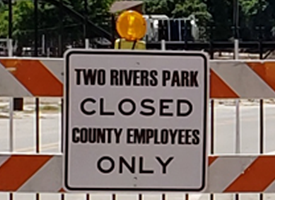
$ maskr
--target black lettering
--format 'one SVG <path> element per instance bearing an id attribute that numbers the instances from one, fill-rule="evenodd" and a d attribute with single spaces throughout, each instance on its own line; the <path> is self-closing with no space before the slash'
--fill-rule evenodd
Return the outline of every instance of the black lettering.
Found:
<path id="1" fill-rule="evenodd" d="M 76 84 L 79 85 L 81 84 L 81 76 L 80 75 L 81 73 L 80 72 L 84 69 L 75 69 L 76 77 Z"/>
<path id="2" fill-rule="evenodd" d="M 193 130 L 192 133 L 194 137 L 192 141 L 192 143 L 196 145 L 200 143 L 200 139 L 199 136 L 200 138 L 200 134 L 199 130 Z"/>
<path id="3" fill-rule="evenodd" d="M 139 72 L 141 71 L 137 70 L 132 70 L 134 75 L 133 82 L 133 86 L 140 86 L 141 84 L 142 83 L 138 83 L 139 78 L 140 80 Z"/>
<path id="4" fill-rule="evenodd" d="M 112 128 L 108 128 L 106 129 L 108 133 L 107 134 L 107 143 L 109 143 L 110 145 L 111 141 L 112 133 L 113 129 Z"/>
<path id="5" fill-rule="evenodd" d="M 131 115 L 135 112 L 136 108 L 136 106 L 134 102 L 135 101 L 130 100 L 132 99 L 125 98 L 127 99 L 124 99 L 120 102 L 118 107 L 120 112 L 124 115 L 127 116 Z M 130 111 L 127 111 L 127 112 L 123 110 L 123 104 L 127 102 L 130 103 L 132 107 Z"/>
<path id="6" fill-rule="evenodd" d="M 99 170 L 103 173 L 108 173 L 112 172 L 115 166 L 114 160 L 111 158 L 107 156 L 105 156 L 101 158 L 98 160 L 97 166 Z M 106 160 L 110 162 L 111 166 L 107 169 L 103 169 L 101 165 L 102 161 L 103 161 Z"/>
<path id="7" fill-rule="evenodd" d="M 100 143 L 101 140 L 101 143 L 105 143 L 106 139 L 105 129 L 99 129 L 101 128 L 97 129 L 97 143 Z"/>
<path id="8" fill-rule="evenodd" d="M 91 98 L 86 98 L 88 99 L 83 100 L 80 105 L 80 110 L 86 115 L 91 115 L 95 114 L 96 111 L 95 110 L 89 111 L 86 110 L 85 107 L 84 107 L 87 102 L 97 103 L 96 102 L 95 100 Z"/>
<path id="9" fill-rule="evenodd" d="M 104 103 L 104 98 L 100 98 L 100 115 L 105 115 L 110 116 L 108 115 L 113 116 L 114 116 L 114 112 L 106 111 L 105 111 L 104 107 L 105 101 Z"/>
<path id="10" fill-rule="evenodd" d="M 141 85 L 144 86 L 149 86 L 149 78 L 148 80 L 149 72 L 146 70 L 142 70 L 141 73 Z"/>
<path id="11" fill-rule="evenodd" d="M 105 75 L 106 77 L 105 70 L 101 69 L 99 70 L 98 71 L 98 78 L 97 76 L 98 80 L 98 85 L 104 85 L 106 80 Z"/>
<path id="12" fill-rule="evenodd" d="M 181 72 L 182 78 L 181 82 L 182 86 L 188 86 L 186 87 L 190 86 L 188 76 L 189 78 L 189 72 L 187 71 L 183 71 Z"/>
<path id="13" fill-rule="evenodd" d="M 174 101 L 171 99 L 161 99 L 160 102 L 160 116 L 173 116 L 173 113 L 168 113 L 164 112 L 165 107 L 167 110 L 169 107 L 170 106 L 163 104 L 166 103 L 171 103 Z"/>
<path id="14" fill-rule="evenodd" d="M 145 141 L 146 144 L 149 144 L 150 140 L 150 139 L 154 137 L 154 134 L 157 134 L 157 130 L 156 128 L 154 132 L 152 129 L 148 129 L 146 132 L 146 136 Z"/>
<path id="15" fill-rule="evenodd" d="M 89 70 L 83 70 L 83 74 L 84 82 L 85 85 L 95 85 L 96 82 L 97 70 L 87 69 Z"/>
<path id="16" fill-rule="evenodd" d="M 154 102 L 154 100 L 150 99 L 144 99 L 143 101 L 142 99 L 141 106 L 144 108 L 150 110 L 149 112 L 141 111 L 140 110 L 140 114 L 146 116 L 150 116 L 154 114 L 155 112 L 155 108 L 151 106 L 146 104 L 146 103 L 153 104 Z"/>
<path id="17" fill-rule="evenodd" d="M 185 117 L 191 114 L 193 110 L 193 105 L 187 100 L 182 99 L 178 99 L 177 102 L 177 116 L 184 117 Z M 182 104 L 185 103 L 188 107 L 188 109 L 184 114 L 181 110 L 181 104 Z"/>
<path id="18" fill-rule="evenodd" d="M 139 172 L 142 174 L 152 174 L 155 172 L 152 170 L 146 170 L 143 168 L 144 164 L 143 157 L 140 157 L 139 160 L 140 161 L 139 164 Z"/>
<path id="19" fill-rule="evenodd" d="M 175 141 L 178 130 L 176 129 L 174 130 L 170 129 L 169 132 L 170 132 L 171 140 L 171 144 L 175 144 Z"/>
<path id="20" fill-rule="evenodd" d="M 150 77 L 153 79 L 150 81 L 150 85 L 153 86 L 157 86 L 158 82 L 157 77 L 156 77 L 158 73 L 156 72 L 158 71 L 152 70 L 150 73 Z"/>
<path id="21" fill-rule="evenodd" d="M 96 142 L 96 138 L 95 133 L 96 133 L 96 129 L 91 129 L 90 127 L 89 131 L 89 135 L 88 133 L 89 139 L 87 140 L 91 143 L 95 143 Z"/>
<path id="22" fill-rule="evenodd" d="M 183 132 L 183 130 L 179 130 L 178 140 L 178 144 L 185 144 L 184 141 L 184 136 L 182 132 Z"/>
<path id="23" fill-rule="evenodd" d="M 110 81 L 111 86 L 115 86 L 114 85 L 118 86 L 119 84 L 118 78 L 119 74 L 118 76 L 118 70 L 111 70 L 111 74 Z"/>
<path id="24" fill-rule="evenodd" d="M 159 142 L 158 137 L 157 131 L 154 135 L 154 144 L 160 144 L 160 140 Z"/>
<path id="25" fill-rule="evenodd" d="M 134 129 L 127 129 L 127 143 L 130 144 L 135 143 L 131 141 L 133 140 L 131 138 L 135 136 L 132 134 L 132 131 L 134 131 Z"/>
<path id="26" fill-rule="evenodd" d="M 191 71 L 191 75 L 190 73 L 191 79 L 191 84 L 189 85 L 194 86 L 198 87 L 198 85 L 199 87 L 197 78 L 198 74 L 198 71 Z"/>
<path id="27" fill-rule="evenodd" d="M 174 71 L 173 74 L 171 84 L 172 88 L 174 86 L 181 86 L 180 83 L 179 72 L 178 71 Z"/>
<path id="28" fill-rule="evenodd" d="M 121 70 L 122 74 L 124 75 L 125 83 L 126 86 L 130 86 L 131 85 L 132 77 L 132 70 L 129 70 L 129 72 L 126 70 Z"/>
<path id="29" fill-rule="evenodd" d="M 80 132 L 80 135 L 81 143 L 86 143 L 87 141 L 88 130 L 86 128 L 82 128 Z"/>
<path id="30" fill-rule="evenodd" d="M 161 164 L 162 168 L 162 173 L 165 174 L 167 173 L 167 168 L 166 170 L 167 166 L 167 165 L 171 164 L 169 163 L 175 158 L 173 157 L 167 158 L 169 159 L 165 162 L 162 161 L 160 157 L 157 156 L 156 158 L 159 163 Z"/>
<path id="31" fill-rule="evenodd" d="M 168 142 L 168 135 L 169 135 L 167 130 L 165 129 L 164 128 L 161 132 L 161 143 L 163 144 L 167 144 Z"/>
<path id="32" fill-rule="evenodd" d="M 122 131 L 122 129 L 117 130 L 119 129 L 115 129 L 115 131 L 116 143 L 119 144 L 120 142 L 120 138 Z"/>
<path id="33" fill-rule="evenodd" d="M 167 71 L 163 70 L 162 73 L 163 77 L 162 78 L 162 85 L 165 86 L 166 86 L 167 81 L 170 80 L 171 75 L 170 71 Z"/>
<path id="34" fill-rule="evenodd" d="M 76 134 L 80 132 L 80 129 L 78 128 L 73 128 L 72 133 L 72 142 L 77 143 L 81 140 L 80 139 Z"/>
<path id="35" fill-rule="evenodd" d="M 185 144 L 191 144 L 190 140 L 189 139 L 191 138 L 190 131 L 191 133 L 191 129 L 186 129 L 185 132 Z"/>
<path id="36" fill-rule="evenodd" d="M 120 157 L 119 169 L 119 173 L 123 173 L 123 166 L 124 164 L 131 173 L 135 173 L 135 157 L 132 157 L 131 160 L 131 166 L 128 164 L 126 160 L 122 157 Z"/>
<path id="37" fill-rule="evenodd" d="M 142 144 L 140 143 L 145 143 L 145 141 L 146 137 L 145 139 L 146 133 L 145 135 L 146 130 L 142 128 L 143 129 L 135 129 L 135 133 L 134 138 L 135 143 Z"/>

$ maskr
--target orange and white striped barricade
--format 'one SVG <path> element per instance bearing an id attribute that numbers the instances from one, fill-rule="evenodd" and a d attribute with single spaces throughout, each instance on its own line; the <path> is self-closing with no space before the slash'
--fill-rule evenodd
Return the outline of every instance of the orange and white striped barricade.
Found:
<path id="1" fill-rule="evenodd" d="M 205 193 L 257 193 L 261 192 L 266 193 L 275 193 L 275 155 L 232 155 L 228 156 L 209 156 L 208 179 L 208 184 Z M 62 175 L 63 171 L 62 166 L 62 154 L 35 154 L 30 155 L 22 154 L 0 154 L 0 191 L 5 192 L 27 192 L 52 193 L 63 192 L 62 179 Z"/>

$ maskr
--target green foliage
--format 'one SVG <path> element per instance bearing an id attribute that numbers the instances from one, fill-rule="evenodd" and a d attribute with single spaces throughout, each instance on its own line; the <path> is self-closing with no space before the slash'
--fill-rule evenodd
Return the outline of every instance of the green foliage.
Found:
<path id="1" fill-rule="evenodd" d="M 33 5 L 31 1 L 21 0 L 20 0 L 16 2 L 16 3 L 13 7 L 13 37 L 16 38 L 20 38 L 23 36 L 27 37 L 22 32 L 22 30 L 26 29 L 33 26 Z M 8 6 L 3 4 L 0 4 L 0 37 L 7 37 L 8 33 L 8 17 L 9 15 L 8 10 Z"/>
<path id="2" fill-rule="evenodd" d="M 234 24 L 233 19 L 233 0 L 145 0 L 146 14 L 164 14 L 170 17 L 186 17 L 192 14 L 194 14 L 198 21 L 198 26 L 205 29 L 208 35 L 211 35 L 212 39 L 221 41 L 228 40 L 233 37 L 233 28 Z M 259 35 L 257 29 L 258 25 L 263 25 L 265 28 L 264 32 L 266 39 L 270 39 L 270 31 L 275 25 L 275 0 L 239 0 L 239 17 L 240 37 L 245 40 L 258 39 Z M 211 29 L 207 29 L 207 26 L 215 27 Z M 258 3 L 261 2 L 261 5 Z"/>
<path id="3" fill-rule="evenodd" d="M 146 14 L 164 14 L 172 18 L 179 18 L 194 15 L 198 21 L 197 22 L 198 27 L 204 31 L 203 37 L 210 35 L 215 40 L 229 40 L 233 35 L 233 0 L 144 0 Z M 263 36 L 268 39 L 271 39 L 268 33 L 275 27 L 275 0 L 239 0 L 239 15 L 240 37 L 246 40 L 252 40 L 259 37 L 257 27 L 262 24 L 265 27 Z M 39 17 L 38 21 L 39 35 L 45 34 L 47 40 L 52 40 L 57 41 L 59 36 L 59 25 L 64 24 L 64 33 L 63 38 L 66 43 L 70 43 L 75 40 L 77 41 L 83 38 L 83 24 L 76 21 L 64 13 L 60 14 L 59 8 L 50 4 L 45 1 L 40 1 L 38 13 Z M 13 8 L 13 37 L 19 44 L 32 42 L 34 35 L 34 8 L 32 0 L 17 0 Z M 110 31 L 110 21 L 106 22 L 109 8 L 114 0 L 88 0 L 88 19 L 99 26 L 103 27 Z M 8 31 L 8 6 L 4 4 L 0 0 L 0 38 L 7 37 Z M 84 16 L 84 0 L 63 0 L 64 4 L 73 9 Z M 207 29 L 208 26 L 216 27 L 213 30 Z"/>

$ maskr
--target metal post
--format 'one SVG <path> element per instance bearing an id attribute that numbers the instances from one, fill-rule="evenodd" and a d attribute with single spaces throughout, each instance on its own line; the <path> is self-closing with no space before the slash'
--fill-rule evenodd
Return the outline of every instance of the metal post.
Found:
<path id="1" fill-rule="evenodd" d="M 43 34 L 42 37 L 42 56 L 44 56 L 46 51 L 45 50 L 45 34 Z"/>
<path id="2" fill-rule="evenodd" d="M 35 99 L 36 111 L 36 153 L 39 153 L 40 151 L 40 147 L 39 143 L 40 139 L 39 134 L 39 98 L 37 98 Z M 40 198 L 40 197 L 39 193 L 36 193 L 36 200 L 39 200 Z"/>
<path id="3" fill-rule="evenodd" d="M 11 38 L 10 37 L 7 41 L 8 52 L 8 56 L 11 57 L 13 57 L 13 43 Z"/>
<path id="4" fill-rule="evenodd" d="M 36 153 L 39 153 L 40 152 L 40 148 L 39 141 L 40 143 L 39 130 L 40 126 L 39 125 L 39 120 L 40 122 L 39 117 L 39 98 L 37 98 L 35 99 L 36 113 Z"/>
<path id="5" fill-rule="evenodd" d="M 264 152 L 264 100 L 262 99 L 260 99 L 260 154 L 263 154 Z"/>
<path id="6" fill-rule="evenodd" d="M 166 46 L 165 41 L 163 38 L 161 41 L 161 50 L 164 51 L 166 50 Z M 166 198 L 165 194 L 162 194 L 162 200 L 166 200 Z"/>
<path id="7" fill-rule="evenodd" d="M 141 194 L 138 195 L 138 200 L 142 200 L 143 198 L 142 199 L 143 195 Z"/>
<path id="8" fill-rule="evenodd" d="M 236 153 L 240 153 L 240 106 L 239 99 L 236 99 L 236 130 L 236 142 L 235 151 Z M 234 42 L 234 56 L 235 60 L 238 60 L 239 58 L 239 43 L 238 39 L 235 39 Z"/>
<path id="9" fill-rule="evenodd" d="M 214 101 L 212 98 L 211 103 L 211 131 L 210 150 L 211 155 L 215 154 L 214 153 Z M 212 192 L 210 195 L 210 200 L 214 200 L 214 195 Z"/>
<path id="10" fill-rule="evenodd" d="M 166 44 L 164 39 L 162 39 L 161 42 L 161 50 L 164 51 L 166 50 Z"/>
<path id="11" fill-rule="evenodd" d="M 239 99 L 237 99 L 235 100 L 236 110 L 236 134 L 235 151 L 237 154 L 241 152 L 240 147 L 240 104 Z M 234 59 L 237 60 L 239 59 L 239 41 L 240 40 L 236 39 L 234 41 Z M 235 195 L 235 200 L 237 200 L 239 199 L 239 195 L 237 192 Z"/>
<path id="12" fill-rule="evenodd" d="M 260 153 L 263 154 L 264 152 L 264 103 L 263 99 L 260 99 Z M 263 57 L 263 45 L 262 43 L 263 39 L 262 26 L 261 22 L 259 22 L 259 46 L 260 58 L 262 61 Z M 259 0 L 259 7 L 258 14 L 261 19 L 262 17 L 262 0 Z M 259 196 L 259 200 L 263 200 L 264 198 L 264 197 L 263 193 L 260 193 Z"/>
<path id="13" fill-rule="evenodd" d="M 64 117 L 61 117 L 61 153 L 65 152 L 64 151 L 64 138 L 62 133 L 64 132 Z M 61 116 L 64 116 L 64 100 L 62 97 L 61 102 Z"/>
<path id="14" fill-rule="evenodd" d="M 89 39 L 87 37 L 85 40 L 85 49 L 89 49 Z"/>
<path id="15" fill-rule="evenodd" d="M 12 97 L 10 100 L 10 118 L 10 150 L 11 153 L 13 150 L 13 116 L 14 104 L 14 100 Z M 9 0 L 8 3 L 9 10 L 8 27 L 8 36 L 9 40 L 12 39 L 12 0 Z M 9 195 L 9 199 L 12 200 L 13 200 L 13 193 L 10 193 Z M 11 45 L 7 45 L 9 46 Z M 9 48 L 11 47 L 7 47 Z"/>
<path id="16" fill-rule="evenodd" d="M 47 56 L 49 59 L 50 55 L 50 47 L 48 47 L 47 50 Z"/>
<path id="17" fill-rule="evenodd" d="M 236 99 L 236 145 L 235 152 L 237 153 L 241 153 L 240 146 L 240 104 L 239 99 Z"/>
<path id="18" fill-rule="evenodd" d="M 211 155 L 215 154 L 214 153 L 214 101 L 212 98 L 211 103 L 211 135 L 210 148 L 211 146 L 210 151 Z"/>
<path id="19" fill-rule="evenodd" d="M 64 114 L 64 100 L 65 99 L 61 98 L 61 117 L 62 115 L 61 120 L 61 152 L 63 155 L 64 150 L 63 148 L 64 146 L 63 142 L 64 144 L 64 137 L 62 133 L 64 132 L 64 116 L 63 118 Z M 65 200 L 65 196 L 63 192 L 61 195 L 61 200 Z"/>
<path id="20" fill-rule="evenodd" d="M 13 25 L 13 13 L 12 4 L 12 0 L 9 0 L 8 3 L 9 12 L 8 21 L 8 43 L 7 45 L 8 49 L 8 53 L 9 57 L 12 57 L 13 55 L 12 35 Z M 14 110 L 18 110 L 21 111 L 23 107 L 23 99 L 21 98 L 14 98 L 14 102 L 13 104 Z"/>
<path id="21" fill-rule="evenodd" d="M 9 136 L 9 141 L 10 139 L 9 144 L 10 144 L 9 147 L 10 152 L 13 152 L 13 98 L 11 98 L 9 104 L 10 102 L 9 109 L 9 131 L 10 135 Z"/>
<path id="22" fill-rule="evenodd" d="M 185 194 L 185 200 L 189 200 L 189 194 Z"/>

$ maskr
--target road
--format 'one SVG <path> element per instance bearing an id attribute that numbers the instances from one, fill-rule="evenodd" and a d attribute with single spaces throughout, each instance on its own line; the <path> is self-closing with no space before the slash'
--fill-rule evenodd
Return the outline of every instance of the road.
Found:
<path id="1" fill-rule="evenodd" d="M 235 107 L 231 106 L 217 105 L 214 110 L 214 128 L 215 132 L 214 137 L 214 154 L 235 154 L 235 130 L 236 126 L 235 111 Z M 241 106 L 240 111 L 241 148 L 241 153 L 245 153 L 254 154 L 259 152 L 259 108 L 257 104 L 250 106 Z M 41 134 L 40 145 L 40 152 L 50 152 L 57 153 L 61 151 L 61 143 L 60 139 L 61 135 L 61 116 L 57 113 L 51 114 L 42 114 L 40 121 L 40 130 Z M 19 114 L 14 120 L 14 152 L 35 152 L 35 118 L 34 114 Z M 271 154 L 275 153 L 275 105 L 265 104 L 264 113 L 264 122 L 265 146 L 264 151 Z M 5 152 L 9 151 L 9 119 L 0 119 L 0 152 Z M 19 200 L 34 200 L 35 194 L 15 194 L 14 199 Z M 43 194 L 41 200 L 57 200 L 62 198 L 57 194 L 49 195 Z M 64 199 L 80 200 L 84 200 L 86 195 L 72 195 L 68 194 Z M 137 195 L 119 195 L 117 200 L 133 200 L 137 199 Z M 90 199 L 110 200 L 111 195 L 98 195 L 92 194 Z M 189 200 L 204 200 L 209 199 L 207 195 L 191 195 Z M 184 200 L 183 195 L 174 194 L 166 196 L 168 200 Z M 245 195 L 240 196 L 240 200 L 254 200 L 258 199 L 258 195 Z M 216 195 L 216 200 L 228 200 L 232 199 L 232 195 L 225 195 Z M 159 195 L 146 195 L 143 200 L 157 200 L 161 199 Z M 265 195 L 265 200 L 274 200 L 276 195 Z M 0 200 L 8 200 L 7 193 L 0 194 Z M 208 132 L 210 134 L 210 123 Z M 210 141 L 210 136 L 207 140 Z"/>

